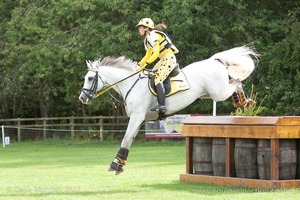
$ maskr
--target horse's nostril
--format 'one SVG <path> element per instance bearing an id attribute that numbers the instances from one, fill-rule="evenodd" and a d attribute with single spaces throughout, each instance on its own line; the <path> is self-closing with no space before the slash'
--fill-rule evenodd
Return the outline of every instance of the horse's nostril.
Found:
<path id="1" fill-rule="evenodd" d="M 85 99 L 82 94 L 81 96 L 80 94 L 79 99 L 82 103 Z"/>

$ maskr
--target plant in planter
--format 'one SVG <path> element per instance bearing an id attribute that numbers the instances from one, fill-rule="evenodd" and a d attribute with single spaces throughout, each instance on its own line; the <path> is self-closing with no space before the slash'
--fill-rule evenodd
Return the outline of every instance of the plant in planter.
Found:
<path id="1" fill-rule="evenodd" d="M 231 115 L 242 116 L 257 116 L 266 108 L 262 106 L 262 104 L 264 100 L 267 96 L 267 94 L 263 99 L 259 105 L 256 103 L 248 106 L 244 108 L 238 108 L 234 111 L 236 112 L 231 112 Z M 252 88 L 251 93 L 249 97 L 250 98 L 254 100 L 256 102 L 257 93 L 254 94 L 254 86 L 252 83 Z"/>

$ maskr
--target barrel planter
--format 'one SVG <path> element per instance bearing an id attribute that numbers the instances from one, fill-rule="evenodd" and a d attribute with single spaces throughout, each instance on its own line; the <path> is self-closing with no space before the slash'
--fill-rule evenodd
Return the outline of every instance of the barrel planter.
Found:
<path id="1" fill-rule="evenodd" d="M 300 116 L 247 117 L 245 116 L 190 116 L 183 121 L 182 132 L 186 140 L 186 173 L 180 175 L 180 180 L 184 182 L 201 183 L 207 183 L 217 185 L 223 185 L 253 188 L 272 189 L 277 189 L 300 188 Z M 204 163 L 212 163 L 212 168 L 203 169 Z M 201 138 L 206 145 L 202 145 L 203 150 L 197 145 L 201 142 Z M 294 178 L 295 164 L 295 155 L 296 157 L 296 178 Z M 222 167 L 225 158 L 225 177 Z M 212 157 L 210 162 L 210 150 Z M 212 149 L 210 149 L 210 142 L 212 145 Z M 207 138 L 212 138 L 212 142 Z M 200 158 L 201 153 L 204 158 Z M 225 147 L 221 147 L 225 143 Z"/>
<path id="2" fill-rule="evenodd" d="M 293 140 L 284 139 L 279 141 L 279 180 L 288 180 L 295 179 L 296 175 L 297 163 L 297 151 L 296 142 L 297 141 Z M 259 178 L 261 179 L 270 180 L 270 161 L 271 155 L 270 144 L 270 140 L 265 140 L 263 139 L 258 141 L 258 158 L 257 156 L 258 164 Z"/>
<path id="3" fill-rule="evenodd" d="M 193 145 L 193 158 L 194 172 L 195 174 L 208 175 L 213 175 L 212 164 L 212 138 L 194 138 Z"/>
<path id="4" fill-rule="evenodd" d="M 212 161 L 213 175 L 216 176 L 225 176 L 226 174 L 226 149 L 225 138 L 213 138 L 212 145 Z"/>
<path id="5" fill-rule="evenodd" d="M 258 178 L 257 154 L 257 140 L 255 139 L 236 139 L 235 142 L 235 149 L 234 154 L 235 166 L 236 176 L 240 178 L 251 178 L 253 179 Z"/>

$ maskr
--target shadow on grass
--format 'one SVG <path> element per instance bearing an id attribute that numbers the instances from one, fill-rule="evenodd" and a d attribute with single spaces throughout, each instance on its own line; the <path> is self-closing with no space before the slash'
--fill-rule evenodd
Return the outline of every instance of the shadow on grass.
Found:
<path id="1" fill-rule="evenodd" d="M 258 189 L 244 188 L 239 187 L 221 186 L 216 186 L 211 184 L 201 183 L 187 183 L 178 181 L 174 181 L 168 184 L 145 184 L 138 187 L 153 189 L 156 190 L 166 191 L 173 192 L 171 191 L 177 192 L 179 191 L 189 193 L 197 194 L 201 194 L 209 196 L 213 196 L 223 194 L 242 194 L 253 193 L 276 192 L 274 193 L 278 192 L 289 191 L 286 189 L 278 190 L 266 189 L 262 189 L 256 188 Z"/>
<path id="2" fill-rule="evenodd" d="M 8 189 L 9 193 L 1 196 L 4 197 L 15 197 L 22 196 L 22 198 L 29 197 L 34 197 L 39 198 L 37 197 L 54 196 L 52 197 L 59 196 L 67 196 L 82 197 L 89 196 L 114 195 L 127 194 L 131 194 L 136 193 L 136 190 L 132 190 L 128 189 L 124 190 L 116 189 L 105 189 L 97 191 L 93 191 L 81 190 L 80 188 L 74 187 L 51 188 L 41 187 L 31 187 L 29 188 L 18 188 Z"/>

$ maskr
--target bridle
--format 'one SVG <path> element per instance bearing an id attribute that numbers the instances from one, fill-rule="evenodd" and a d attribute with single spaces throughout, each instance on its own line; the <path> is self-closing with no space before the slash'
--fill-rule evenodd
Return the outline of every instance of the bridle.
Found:
<path id="1" fill-rule="evenodd" d="M 94 72 L 96 73 L 94 77 L 93 76 L 93 81 L 90 88 L 88 89 L 83 87 L 81 91 L 90 99 L 95 98 L 106 92 L 111 89 L 118 84 L 131 77 L 139 73 L 144 70 L 143 68 L 126 77 L 117 82 L 107 86 L 105 86 L 105 83 L 102 78 L 98 73 L 98 71 Z M 100 79 L 103 84 L 104 87 L 100 90 L 97 93 L 98 80 Z M 132 87 L 133 87 L 140 78 L 139 76 L 139 78 L 134 84 Z M 128 91 L 130 92 L 132 88 Z M 127 93 L 126 98 L 128 94 L 129 93 Z"/>
<path id="2" fill-rule="evenodd" d="M 82 90 L 81 91 L 90 99 L 94 98 L 97 94 L 97 93 L 98 80 L 100 79 L 103 84 L 103 86 L 105 82 L 103 81 L 101 77 L 98 73 L 98 71 L 94 72 L 96 73 L 94 77 L 92 77 L 93 81 L 90 88 L 89 89 L 87 88 L 82 88 Z M 91 78 L 90 76 L 89 79 Z"/>

